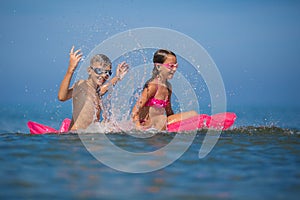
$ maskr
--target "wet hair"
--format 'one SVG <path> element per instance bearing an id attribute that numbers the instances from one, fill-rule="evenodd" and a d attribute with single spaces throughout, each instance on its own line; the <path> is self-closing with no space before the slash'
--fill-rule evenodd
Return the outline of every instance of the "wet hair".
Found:
<path id="1" fill-rule="evenodd" d="M 112 64 L 110 60 L 106 55 L 102 54 L 97 54 L 91 58 L 90 62 L 90 66 L 92 66 L 96 63 L 98 63 L 103 67 L 111 66 Z"/>
<path id="2" fill-rule="evenodd" d="M 163 64 L 165 60 L 166 60 L 168 55 L 174 55 L 172 56 L 176 57 L 175 53 L 172 52 L 172 51 L 164 49 L 160 49 L 156 51 L 153 57 L 153 63 L 159 63 Z"/>
<path id="3" fill-rule="evenodd" d="M 157 50 L 154 54 L 153 59 L 153 63 L 157 63 L 163 64 L 167 58 L 168 55 L 171 55 L 175 57 L 176 59 L 176 54 L 173 52 L 169 50 L 165 49 L 161 49 Z M 149 82 L 150 82 L 156 78 L 159 74 L 159 71 L 156 65 L 154 64 L 154 67 L 152 71 L 152 77 L 145 83 L 144 88 L 148 87 Z"/>

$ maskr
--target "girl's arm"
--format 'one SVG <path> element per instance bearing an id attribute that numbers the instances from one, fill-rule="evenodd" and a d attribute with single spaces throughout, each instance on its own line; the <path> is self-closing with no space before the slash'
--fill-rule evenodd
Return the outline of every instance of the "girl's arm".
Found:
<path id="1" fill-rule="evenodd" d="M 67 71 L 65 75 L 63 80 L 62 80 L 58 94 L 58 99 L 61 101 L 65 101 L 71 98 L 72 97 L 73 87 L 69 88 L 72 77 L 74 72 L 78 65 L 78 64 L 82 57 L 82 54 L 79 49 L 74 52 L 74 46 L 72 46 L 70 53 L 70 57 L 69 66 Z"/>
<path id="2" fill-rule="evenodd" d="M 174 114 L 173 110 L 172 109 L 171 99 L 172 91 L 173 90 L 169 89 L 169 94 L 168 98 L 169 102 L 165 110 L 166 110 L 166 115 L 169 116 Z"/>
<path id="3" fill-rule="evenodd" d="M 140 113 L 141 109 L 145 106 L 146 103 L 149 99 L 150 98 L 154 96 L 156 92 L 156 86 L 157 85 L 149 83 L 148 86 L 144 88 L 142 92 L 140 97 L 133 108 L 132 113 L 132 118 L 133 122 L 137 125 L 137 127 L 141 126 L 140 123 Z"/>
<path id="4" fill-rule="evenodd" d="M 168 92 L 169 92 L 168 96 L 169 104 L 167 106 L 165 110 L 166 110 L 166 115 L 169 116 L 174 114 L 173 110 L 172 109 L 171 99 L 172 93 L 172 87 L 171 83 L 167 82 Z"/>

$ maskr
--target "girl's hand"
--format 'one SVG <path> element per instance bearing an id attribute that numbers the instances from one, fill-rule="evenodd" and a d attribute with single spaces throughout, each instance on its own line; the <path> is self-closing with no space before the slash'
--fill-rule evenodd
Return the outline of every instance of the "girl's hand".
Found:
<path id="1" fill-rule="evenodd" d="M 135 129 L 140 131 L 144 131 L 152 127 L 151 125 L 145 125 L 145 122 L 140 123 L 142 122 L 138 121 L 136 121 L 135 124 Z"/>
<path id="2" fill-rule="evenodd" d="M 73 73 L 77 67 L 80 60 L 81 60 L 82 56 L 81 49 L 79 49 L 74 52 L 74 48 L 75 48 L 73 45 L 70 51 L 70 52 L 69 56 L 70 54 L 69 66 L 68 71 L 71 73 Z"/>
<path id="3" fill-rule="evenodd" d="M 117 68 L 116 72 L 116 76 L 121 80 L 122 80 L 128 71 L 129 67 L 127 63 L 125 61 L 121 63 L 120 63 Z"/>

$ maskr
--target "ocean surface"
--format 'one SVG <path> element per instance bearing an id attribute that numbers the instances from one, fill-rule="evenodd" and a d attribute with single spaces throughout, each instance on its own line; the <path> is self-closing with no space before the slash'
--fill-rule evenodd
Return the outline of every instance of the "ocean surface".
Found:
<path id="1" fill-rule="evenodd" d="M 69 117 L 70 108 L 65 109 L 60 107 L 56 109 L 34 105 L 1 105 L 0 110 L 0 199 L 299 199 L 300 192 L 300 108 L 290 107 L 250 107 L 236 107 L 228 108 L 228 111 L 236 113 L 238 117 L 235 124 L 230 130 L 222 132 L 220 137 L 211 152 L 205 157 L 200 159 L 198 154 L 207 130 L 198 131 L 189 148 L 176 160 L 165 167 L 148 173 L 130 173 L 116 170 L 108 166 L 92 155 L 82 140 L 79 133 L 63 134 L 30 135 L 26 124 L 29 119 L 57 128 L 64 117 Z M 146 139 L 135 137 L 123 132 L 110 134 L 108 138 L 117 146 L 131 152 L 150 152 L 161 148 L 168 144 L 177 134 L 157 133 Z M 124 159 L 123 154 L 119 155 L 125 167 L 136 167 L 137 161 Z M 180 145 L 186 145 L 186 140 L 190 137 L 189 133 L 177 133 L 182 139 Z M 90 141 L 97 145 L 97 133 L 84 133 L 96 139 Z M 175 150 L 168 153 L 169 157 L 175 155 Z M 156 165 L 150 162 L 144 165 Z M 137 131 L 135 134 L 144 134 Z M 101 150 L 101 144 L 97 150 Z M 165 159 L 162 153 L 161 158 Z"/>

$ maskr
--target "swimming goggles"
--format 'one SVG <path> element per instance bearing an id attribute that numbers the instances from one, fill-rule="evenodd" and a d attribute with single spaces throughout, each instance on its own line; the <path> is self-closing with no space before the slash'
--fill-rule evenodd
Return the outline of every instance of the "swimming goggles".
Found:
<path id="1" fill-rule="evenodd" d="M 165 64 L 159 63 L 155 63 L 153 64 L 161 65 L 169 69 L 175 69 L 173 68 L 177 69 L 178 67 L 178 63 L 172 64 L 169 63 Z"/>
<path id="2" fill-rule="evenodd" d="M 98 75 L 106 74 L 107 76 L 111 76 L 112 75 L 112 71 L 110 70 L 103 70 L 100 68 L 95 68 L 91 66 L 90 66 L 93 71 Z"/>

